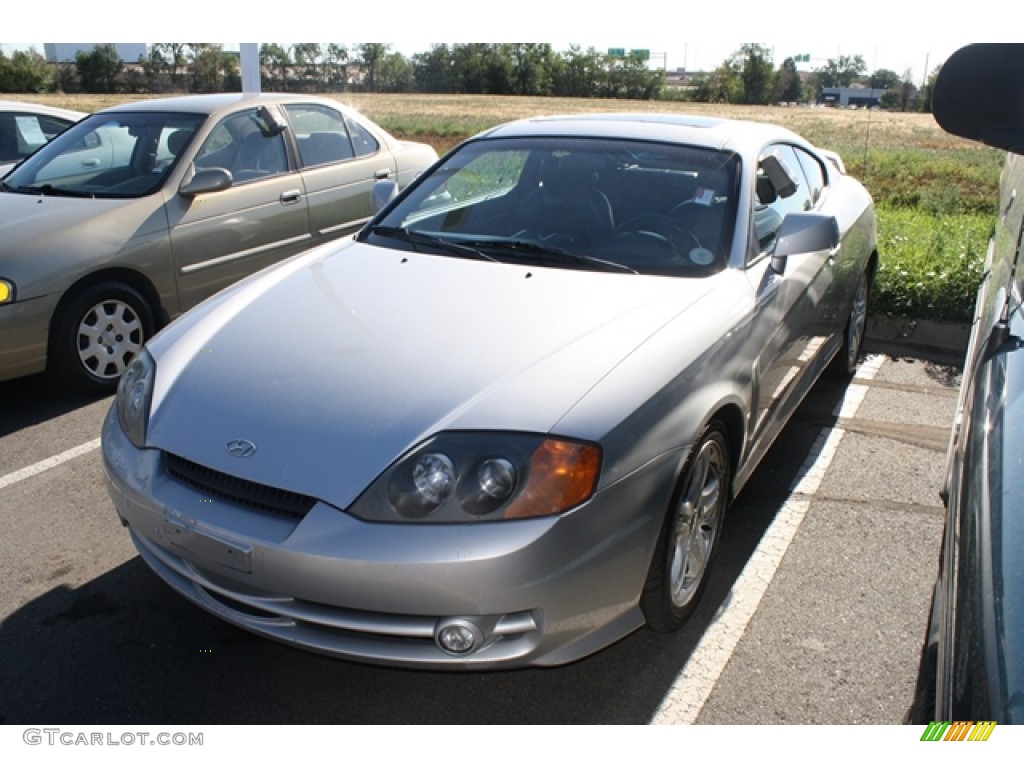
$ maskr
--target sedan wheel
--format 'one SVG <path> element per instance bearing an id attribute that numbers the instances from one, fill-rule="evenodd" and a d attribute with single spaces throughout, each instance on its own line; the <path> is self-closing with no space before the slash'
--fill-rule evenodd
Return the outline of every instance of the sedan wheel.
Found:
<path id="1" fill-rule="evenodd" d="M 730 469 L 728 442 L 722 425 L 712 424 L 704 433 L 680 481 L 648 575 L 647 585 L 641 599 L 641 605 L 649 626 L 656 631 L 669 632 L 680 628 L 694 609 L 707 581 L 720 534 L 728 501 Z"/>
<path id="2" fill-rule="evenodd" d="M 108 393 L 114 390 L 121 375 L 140 353 L 146 340 L 153 334 L 152 313 L 147 303 L 137 291 L 124 284 L 104 283 L 88 287 L 72 301 L 58 323 L 53 348 L 54 357 L 51 361 L 53 367 L 66 383 L 75 388 L 96 393 Z"/>

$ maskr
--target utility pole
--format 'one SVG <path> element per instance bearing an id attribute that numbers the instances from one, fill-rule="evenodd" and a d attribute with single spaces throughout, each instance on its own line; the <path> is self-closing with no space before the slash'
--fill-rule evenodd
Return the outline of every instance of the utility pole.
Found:
<path id="1" fill-rule="evenodd" d="M 261 80 L 258 43 L 240 43 L 240 62 L 243 93 L 252 94 L 257 94 L 261 92 Z"/>

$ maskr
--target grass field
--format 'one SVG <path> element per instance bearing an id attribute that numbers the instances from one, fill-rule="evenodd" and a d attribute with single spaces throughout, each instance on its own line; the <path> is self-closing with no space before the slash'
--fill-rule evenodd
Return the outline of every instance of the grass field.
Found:
<path id="1" fill-rule="evenodd" d="M 862 180 L 874 197 L 879 213 L 879 244 L 882 263 L 873 298 L 873 311 L 914 318 L 961 322 L 969 322 L 987 243 L 994 224 L 998 176 L 1004 153 L 946 134 L 929 114 L 795 107 L 764 107 L 702 104 L 673 101 L 640 101 L 501 96 L 343 93 L 323 95 L 355 108 L 398 137 L 426 142 L 442 153 L 472 134 L 506 121 L 536 115 L 605 112 L 671 112 L 718 116 L 775 123 L 794 130 L 816 145 L 841 153 L 849 172 Z M 45 94 L 4 96 L 90 112 L 144 96 Z"/>

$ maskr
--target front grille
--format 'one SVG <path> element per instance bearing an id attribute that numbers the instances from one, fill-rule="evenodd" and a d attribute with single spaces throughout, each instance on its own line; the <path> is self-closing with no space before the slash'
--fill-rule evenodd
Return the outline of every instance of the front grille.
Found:
<path id="1" fill-rule="evenodd" d="M 200 465 L 176 455 L 164 452 L 168 472 L 178 480 L 204 493 L 247 507 L 293 519 L 302 519 L 316 503 L 316 499 L 305 495 L 257 483 L 237 477 Z"/>

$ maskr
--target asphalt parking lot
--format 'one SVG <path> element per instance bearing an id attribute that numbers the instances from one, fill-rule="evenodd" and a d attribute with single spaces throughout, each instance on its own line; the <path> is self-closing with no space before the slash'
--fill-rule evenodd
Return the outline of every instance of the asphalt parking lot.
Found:
<path id="1" fill-rule="evenodd" d="M 929 358 L 876 344 L 850 389 L 819 383 L 729 513 L 718 564 L 700 609 L 683 632 L 668 637 L 642 630 L 583 662 L 556 669 L 493 673 L 428 673 L 370 667 L 323 658 L 252 637 L 196 609 L 166 588 L 136 557 L 105 493 L 98 449 L 99 425 L 111 401 L 70 397 L 39 377 L 0 384 L 0 675 L 0 723 L 671 723 L 814 724 L 899 723 L 911 701 L 936 567 L 943 516 L 937 490 L 959 379 L 955 356 Z"/>

